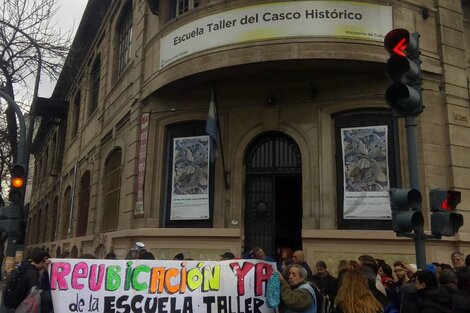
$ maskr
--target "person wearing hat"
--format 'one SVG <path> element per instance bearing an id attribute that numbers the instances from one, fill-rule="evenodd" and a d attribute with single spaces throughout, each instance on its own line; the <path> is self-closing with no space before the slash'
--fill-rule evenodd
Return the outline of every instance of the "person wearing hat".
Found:
<path id="1" fill-rule="evenodd" d="M 235 259 L 235 255 L 231 252 L 226 252 L 222 254 L 221 253 L 220 257 L 222 261 L 225 260 L 230 260 Z"/>

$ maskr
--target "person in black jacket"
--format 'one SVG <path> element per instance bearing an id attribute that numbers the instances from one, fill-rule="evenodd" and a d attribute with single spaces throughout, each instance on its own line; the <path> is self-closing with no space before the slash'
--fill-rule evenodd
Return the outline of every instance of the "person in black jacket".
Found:
<path id="1" fill-rule="evenodd" d="M 50 313 L 53 309 L 51 294 L 46 285 L 42 285 L 41 280 L 41 273 L 47 270 L 49 263 L 49 254 L 40 248 L 33 248 L 28 254 L 28 259 L 20 265 L 20 276 L 18 282 L 18 296 L 21 300 L 25 299 L 32 287 L 36 287 L 43 290 L 41 294 L 41 313 Z"/>
<path id="2" fill-rule="evenodd" d="M 323 261 L 318 261 L 316 264 L 316 273 L 313 277 L 313 282 L 320 290 L 323 295 L 327 295 L 333 303 L 336 296 L 337 288 L 337 279 L 332 276 L 328 272 L 326 263 Z"/>
<path id="3" fill-rule="evenodd" d="M 452 299 L 449 293 L 444 290 L 445 289 L 439 287 L 437 278 L 433 272 L 425 270 L 416 272 L 417 305 L 418 309 L 420 313 L 452 313 Z"/>

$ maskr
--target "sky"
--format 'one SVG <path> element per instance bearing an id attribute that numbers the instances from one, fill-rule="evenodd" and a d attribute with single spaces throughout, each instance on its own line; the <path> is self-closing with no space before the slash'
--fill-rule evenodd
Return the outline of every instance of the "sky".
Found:
<path id="1" fill-rule="evenodd" d="M 57 13 L 54 17 L 53 24 L 56 24 L 56 27 L 60 29 L 62 33 L 66 33 L 67 31 L 72 30 L 74 35 L 78 27 L 85 8 L 88 0 L 58 0 L 59 9 Z M 39 96 L 44 97 L 50 97 L 52 93 L 53 89 L 55 85 L 55 81 L 51 82 L 50 78 L 46 77 L 41 77 L 41 81 L 39 89 Z"/>

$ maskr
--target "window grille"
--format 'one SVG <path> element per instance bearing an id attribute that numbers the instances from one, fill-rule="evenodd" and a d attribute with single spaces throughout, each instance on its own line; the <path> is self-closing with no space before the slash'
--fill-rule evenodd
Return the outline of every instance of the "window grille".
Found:
<path id="1" fill-rule="evenodd" d="M 122 151 L 119 149 L 113 152 L 109 158 L 105 166 L 105 172 L 104 209 L 104 213 L 102 219 L 102 230 L 105 231 L 113 230 L 117 228 L 118 221 L 119 215 L 120 193 L 121 183 L 121 163 Z"/>
<path id="2" fill-rule="evenodd" d="M 130 60 L 130 57 L 132 49 L 132 41 L 131 43 L 133 23 L 132 18 L 132 6 L 130 1 L 128 6 L 124 6 L 121 18 L 117 28 L 118 44 L 118 60 L 117 73 L 119 77 L 122 74 Z"/>

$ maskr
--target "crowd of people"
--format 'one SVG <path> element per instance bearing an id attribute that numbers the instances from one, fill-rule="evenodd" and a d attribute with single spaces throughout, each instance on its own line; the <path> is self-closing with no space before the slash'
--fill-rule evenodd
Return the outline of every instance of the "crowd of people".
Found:
<path id="1" fill-rule="evenodd" d="M 356 260 L 341 260 L 337 266 L 337 278 L 331 275 L 324 260 L 316 262 L 314 275 L 305 260 L 303 251 L 299 250 L 293 252 L 288 248 L 284 248 L 279 252 L 278 268 L 281 273 L 281 311 L 292 313 L 299 312 L 322 313 L 326 312 L 343 313 L 457 313 L 470 312 L 470 254 L 465 258 L 461 252 L 453 252 L 450 257 L 451 264 L 439 263 L 435 262 L 428 264 L 422 269 L 418 269 L 416 265 L 399 260 L 390 265 L 383 260 L 375 258 L 369 255 L 362 255 Z M 325 310 L 324 304 L 325 300 L 332 304 Z M 267 256 L 261 259 L 267 260 Z"/>
<path id="2" fill-rule="evenodd" d="M 266 254 L 262 248 L 256 246 L 248 253 L 240 257 L 244 259 L 256 259 L 277 263 L 280 297 L 279 311 L 289 313 L 301 312 L 316 313 L 459 313 L 470 312 L 470 255 L 465 256 L 459 252 L 452 253 L 450 257 L 451 264 L 433 262 L 420 269 L 414 264 L 410 264 L 400 259 L 388 265 L 384 260 L 375 258 L 369 255 L 362 255 L 356 260 L 341 260 L 337 265 L 337 276 L 333 276 L 324 261 L 317 261 L 313 272 L 306 260 L 303 250 L 293 251 L 289 248 L 280 249 L 276 260 Z M 47 269 L 50 255 L 40 248 L 33 248 L 28 255 L 28 260 L 19 266 L 21 275 L 18 281 L 20 287 L 15 291 L 18 295 L 10 296 L 9 300 L 15 297 L 16 305 L 24 299 L 33 286 L 41 289 L 41 312 L 53 312 Z M 153 255 L 145 249 L 145 244 L 137 243 L 127 254 L 125 259 L 156 259 Z M 232 252 L 228 251 L 220 255 L 220 260 L 237 259 Z M 174 256 L 173 260 L 188 260 L 182 252 Z M 79 259 L 93 259 L 93 255 L 83 254 Z M 116 255 L 110 251 L 105 258 L 116 259 Z M 4 290 L 3 301 L 8 293 Z M 61 257 L 71 257 L 64 253 Z"/>

